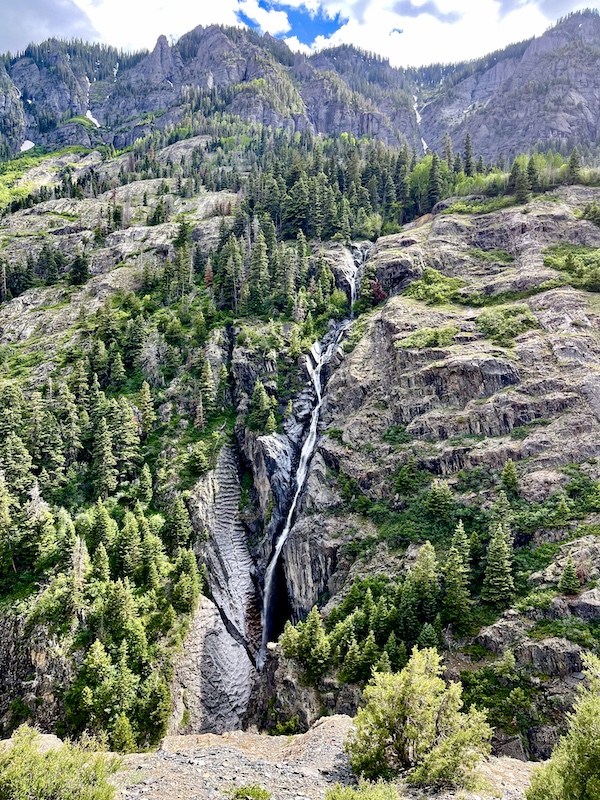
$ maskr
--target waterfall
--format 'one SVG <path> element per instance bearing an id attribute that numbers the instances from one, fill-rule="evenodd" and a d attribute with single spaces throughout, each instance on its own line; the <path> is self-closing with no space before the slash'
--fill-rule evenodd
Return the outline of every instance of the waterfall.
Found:
<path id="1" fill-rule="evenodd" d="M 331 361 L 352 324 L 352 316 L 337 324 L 333 330 L 323 342 L 330 341 L 325 345 L 318 341 L 313 344 L 307 358 L 306 366 L 315 394 L 315 404 L 312 410 L 308 432 L 303 444 L 295 477 L 295 489 L 284 527 L 276 540 L 274 549 L 265 573 L 263 597 L 262 622 L 262 638 L 260 651 L 257 660 L 257 668 L 262 669 L 266 656 L 266 649 L 269 638 L 269 629 L 271 608 L 276 579 L 276 572 L 280 557 L 293 525 L 299 501 L 305 485 L 311 461 L 317 446 L 320 413 L 323 402 L 323 390 L 322 371 Z M 364 265 L 371 251 L 371 245 L 357 247 L 354 254 L 355 269 L 347 277 L 350 288 L 352 306 L 356 300 L 358 288 Z"/>

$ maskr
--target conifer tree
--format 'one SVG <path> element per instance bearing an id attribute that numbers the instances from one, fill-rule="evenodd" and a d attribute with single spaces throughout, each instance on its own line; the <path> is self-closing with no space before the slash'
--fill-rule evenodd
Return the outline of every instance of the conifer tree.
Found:
<path id="1" fill-rule="evenodd" d="M 460 551 L 454 544 L 449 551 L 444 567 L 445 589 L 443 601 L 443 610 L 444 620 L 453 624 L 459 629 L 463 629 L 468 622 L 471 605 L 469 589 L 469 572 L 464 560 L 464 551 Z"/>
<path id="2" fill-rule="evenodd" d="M 464 171 L 466 176 L 471 177 L 475 174 L 475 164 L 472 144 L 471 133 L 466 134 L 464 149 Z"/>
<path id="3" fill-rule="evenodd" d="M 156 414 L 154 410 L 154 406 L 149 384 L 144 380 L 138 399 L 138 403 L 142 433 L 146 436 L 151 432 L 156 418 Z"/>
<path id="4" fill-rule="evenodd" d="M 126 373 L 121 354 L 117 351 L 110 365 L 110 380 L 111 386 L 115 389 L 119 389 L 125 381 L 126 377 Z"/>
<path id="5" fill-rule="evenodd" d="M 440 201 L 442 194 L 442 190 L 440 170 L 440 160 L 437 152 L 434 152 L 429 175 L 428 190 L 428 198 L 430 210 Z"/>
<path id="6" fill-rule="evenodd" d="M 515 588 L 512 573 L 512 554 L 507 539 L 507 534 L 502 524 L 498 524 L 492 534 L 488 547 L 487 560 L 481 597 L 484 601 L 497 608 L 504 608 L 509 605 L 514 595 Z"/>
<path id="7" fill-rule="evenodd" d="M 104 545 L 101 541 L 94 553 L 92 560 L 92 578 L 101 583 L 107 583 L 110 579 L 110 568 L 108 555 Z"/>
<path id="8" fill-rule="evenodd" d="M 437 635 L 433 625 L 429 623 L 425 623 L 420 633 L 417 642 L 418 649 L 432 648 L 437 649 L 439 643 Z"/>
<path id="9" fill-rule="evenodd" d="M 146 505 L 150 503 L 152 499 L 152 476 L 148 464 L 144 463 L 140 473 L 138 492 L 138 495 L 140 502 Z"/>
<path id="10" fill-rule="evenodd" d="M 374 668 L 379 659 L 381 654 L 376 642 L 373 631 L 371 630 L 368 635 L 362 646 L 362 650 L 360 660 L 360 669 L 361 677 L 365 680 L 369 679 Z"/>
<path id="11" fill-rule="evenodd" d="M 509 458 L 506 462 L 502 471 L 501 478 L 501 484 L 509 496 L 514 496 L 518 494 L 519 488 L 519 481 L 517 471 L 514 462 Z"/>
<path id="12" fill-rule="evenodd" d="M 249 277 L 249 292 L 248 309 L 250 313 L 262 314 L 265 309 L 269 295 L 269 266 L 266 242 L 263 232 L 259 229 L 258 233 L 255 240 L 252 252 Z"/>
<path id="13" fill-rule="evenodd" d="M 181 495 L 179 494 L 174 501 L 170 517 L 169 527 L 171 539 L 175 547 L 180 548 L 184 548 L 188 546 L 193 534 L 193 529 L 187 508 Z"/>
<path id="14" fill-rule="evenodd" d="M 454 166 L 454 155 L 453 150 L 452 139 L 447 131 L 444 136 L 443 143 L 443 157 L 447 164 L 449 170 L 452 171 Z"/>
<path id="15" fill-rule="evenodd" d="M 298 644 L 298 659 L 305 669 L 308 679 L 314 684 L 327 670 L 330 654 L 330 644 L 324 629 L 322 619 L 315 605 L 308 616 L 301 629 Z"/>
<path id="16" fill-rule="evenodd" d="M 104 417 L 102 417 L 94 436 L 92 455 L 92 470 L 95 491 L 99 497 L 105 499 L 114 492 L 117 486 L 118 471 L 116 459 L 113 453 L 113 445 L 111 435 Z"/>
<path id="17" fill-rule="evenodd" d="M 204 413 L 207 415 L 212 413 L 215 409 L 215 404 L 216 396 L 214 380 L 211 366 L 208 359 L 204 358 L 202 364 L 200 379 L 200 392 L 202 399 Z"/>
<path id="18" fill-rule="evenodd" d="M 345 682 L 350 683 L 354 683 L 358 681 L 360 677 L 361 667 L 361 654 L 359 646 L 355 638 L 353 638 L 345 656 L 340 674 L 341 679 Z"/>
<path id="19" fill-rule="evenodd" d="M 72 285 L 82 285 L 89 279 L 89 268 L 87 255 L 84 253 L 77 253 L 71 265 L 69 277 Z"/>
<path id="20" fill-rule="evenodd" d="M 581 159 L 577 147 L 575 147 L 570 156 L 568 164 L 568 173 L 569 181 L 575 184 L 580 182 L 581 178 Z"/>
<path id="21" fill-rule="evenodd" d="M 558 585 L 559 590 L 564 594 L 569 595 L 578 594 L 580 587 L 579 580 L 577 576 L 571 554 L 570 553 L 560 578 Z"/>

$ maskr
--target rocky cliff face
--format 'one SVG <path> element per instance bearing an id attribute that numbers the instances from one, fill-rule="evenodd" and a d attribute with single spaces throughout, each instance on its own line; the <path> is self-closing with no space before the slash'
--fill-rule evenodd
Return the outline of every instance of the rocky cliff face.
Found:
<path id="1" fill-rule="evenodd" d="M 539 38 L 486 59 L 445 72 L 441 85 L 429 86 L 427 70 L 406 72 L 351 48 L 336 48 L 307 58 L 291 52 L 283 42 L 249 31 L 199 26 L 172 46 L 162 35 L 151 53 L 120 70 L 117 63 L 113 76 L 98 79 L 81 54 L 68 55 L 56 41 L 43 45 L 43 59 L 28 56 L 13 60 L 4 78 L 0 72 L 0 134 L 11 149 L 16 152 L 26 137 L 38 144 L 81 144 L 88 146 L 104 141 L 122 148 L 156 127 L 162 129 L 181 122 L 196 111 L 195 97 L 216 90 L 227 110 L 249 121 L 297 131 L 309 130 L 322 134 L 372 135 L 392 145 L 405 141 L 420 150 L 423 137 L 432 149 L 440 150 L 445 132 L 449 131 L 456 147 L 462 147 L 467 131 L 472 134 L 475 150 L 487 159 L 512 155 L 538 146 L 568 149 L 576 143 L 594 147 L 598 137 L 599 100 L 596 85 L 600 24 L 597 14 L 584 12 L 566 19 Z M 420 123 L 413 105 L 413 96 L 422 97 Z M 87 124 L 68 119 L 88 115 Z"/>
<path id="2" fill-rule="evenodd" d="M 425 137 L 432 148 L 440 149 L 445 131 L 449 131 L 456 145 L 462 147 L 466 133 L 471 134 L 476 151 L 494 159 L 500 154 L 510 157 L 523 150 L 524 144 L 556 148 L 567 147 L 576 142 L 589 143 L 597 141 L 599 101 L 595 77 L 600 39 L 600 18 L 596 15 L 575 15 L 531 42 L 523 52 L 477 71 L 430 102 L 422 110 L 422 124 Z"/>

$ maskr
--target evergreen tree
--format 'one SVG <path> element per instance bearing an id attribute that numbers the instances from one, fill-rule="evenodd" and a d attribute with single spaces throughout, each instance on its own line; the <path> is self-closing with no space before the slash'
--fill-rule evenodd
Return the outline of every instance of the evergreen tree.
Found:
<path id="1" fill-rule="evenodd" d="M 341 679 L 345 682 L 350 683 L 355 683 L 359 680 L 361 672 L 361 655 L 360 648 L 355 638 L 353 638 L 345 656 L 340 674 Z"/>
<path id="2" fill-rule="evenodd" d="M 518 495 L 519 489 L 519 481 L 517 471 L 514 462 L 509 458 L 506 462 L 502 471 L 501 478 L 501 484 L 509 496 L 514 496 Z"/>
<path id="3" fill-rule="evenodd" d="M 298 659 L 305 669 L 308 679 L 314 684 L 326 671 L 329 663 L 330 651 L 330 644 L 324 629 L 322 619 L 315 605 L 308 616 L 301 629 L 298 644 Z"/>
<path id="4" fill-rule="evenodd" d="M 434 152 L 429 175 L 428 192 L 428 198 L 430 210 L 438 203 L 442 196 L 442 190 L 440 170 L 440 160 L 436 151 Z"/>
<path id="5" fill-rule="evenodd" d="M 156 417 L 153 401 L 149 385 L 146 381 L 144 381 L 138 398 L 138 406 L 140 414 L 140 420 L 142 433 L 147 436 L 152 430 Z"/>
<path id="6" fill-rule="evenodd" d="M 177 495 L 172 508 L 169 524 L 170 538 L 176 548 L 184 548 L 188 546 L 193 534 L 193 529 L 187 508 L 181 495 Z"/>
<path id="7" fill-rule="evenodd" d="M 117 462 L 113 452 L 113 444 L 111 435 L 104 417 L 102 417 L 94 436 L 92 455 L 92 471 L 95 493 L 101 498 L 105 499 L 114 492 L 117 486 L 118 471 L 116 467 Z"/>
<path id="8" fill-rule="evenodd" d="M 530 186 L 528 176 L 526 171 L 520 168 L 516 176 L 515 191 L 515 198 L 518 204 L 522 204 L 527 203 L 530 199 Z"/>
<path id="9" fill-rule="evenodd" d="M 579 580 L 577 576 L 571 554 L 570 553 L 560 578 L 558 585 L 559 590 L 564 594 L 569 595 L 573 595 L 578 593 L 580 588 Z"/>
<path id="10" fill-rule="evenodd" d="M 139 501 L 147 505 L 152 501 L 152 476 L 148 464 L 145 462 L 140 473 L 138 492 Z"/>
<path id="11" fill-rule="evenodd" d="M 84 285 L 90 276 L 89 271 L 88 259 L 85 253 L 77 253 L 71 265 L 69 276 L 71 285 Z"/>
<path id="12" fill-rule="evenodd" d="M 439 643 L 435 628 L 429 623 L 425 623 L 420 633 L 417 642 L 418 649 L 432 648 L 436 649 Z"/>
<path id="13" fill-rule="evenodd" d="M 568 174 L 569 182 L 576 184 L 581 182 L 581 159 L 577 147 L 575 147 L 570 156 L 568 164 Z"/>
<path id="14" fill-rule="evenodd" d="M 453 171 L 454 165 L 454 155 L 453 150 L 452 139 L 447 131 L 444 136 L 443 143 L 443 156 L 450 171 Z"/>
<path id="15" fill-rule="evenodd" d="M 255 240 L 252 252 L 249 279 L 249 294 L 248 309 L 250 313 L 262 314 L 267 306 L 269 295 L 269 266 L 266 242 L 262 230 L 259 230 Z"/>
<path id="16" fill-rule="evenodd" d="M 507 534 L 502 524 L 498 524 L 492 535 L 488 547 L 486 568 L 481 596 L 484 601 L 498 608 L 504 608 L 508 606 L 513 598 L 515 589 L 512 573 L 512 554 L 507 539 Z"/>
<path id="17" fill-rule="evenodd" d="M 211 414 L 215 409 L 216 394 L 214 380 L 211 366 L 207 358 L 203 358 L 200 380 L 200 392 L 202 399 L 203 409 L 205 414 Z"/>
<path id="18" fill-rule="evenodd" d="M 471 133 L 466 134 L 464 149 L 464 171 L 466 176 L 471 177 L 475 175 L 475 164 L 472 144 Z"/>
<path id="19" fill-rule="evenodd" d="M 469 588 L 469 572 L 464 559 L 464 552 L 453 545 L 450 550 L 444 566 L 445 590 L 443 601 L 443 611 L 444 621 L 454 624 L 459 629 L 464 629 L 468 624 L 471 607 Z"/>

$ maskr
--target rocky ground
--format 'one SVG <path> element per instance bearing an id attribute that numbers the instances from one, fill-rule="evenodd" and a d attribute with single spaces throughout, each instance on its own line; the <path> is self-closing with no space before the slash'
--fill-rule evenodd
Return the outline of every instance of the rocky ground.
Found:
<path id="1" fill-rule="evenodd" d="M 176 736 L 166 737 L 157 753 L 128 755 L 117 778 L 122 800 L 218 800 L 229 796 L 238 787 L 256 785 L 263 787 L 271 793 L 272 800 L 320 800 L 335 783 L 351 785 L 354 781 L 343 743 L 352 724 L 350 717 L 340 715 L 321 719 L 306 734 L 274 737 L 239 731 L 222 735 Z M 492 758 L 481 766 L 480 773 L 490 787 L 482 794 L 454 792 L 431 795 L 439 800 L 472 800 L 492 796 L 506 800 L 522 800 L 535 765 L 506 758 Z M 406 795 L 413 798 L 428 796 L 411 789 Z"/>

